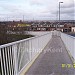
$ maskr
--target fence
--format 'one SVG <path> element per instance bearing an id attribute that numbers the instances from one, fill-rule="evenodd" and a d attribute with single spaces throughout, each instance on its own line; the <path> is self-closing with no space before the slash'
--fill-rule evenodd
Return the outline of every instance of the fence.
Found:
<path id="1" fill-rule="evenodd" d="M 37 53 L 42 51 L 42 50 L 47 44 L 51 38 L 52 37 L 52 33 L 50 32 L 48 33 L 47 33 L 43 35 L 30 38 L 18 41 L 3 45 L 0 46 L 1 60 L 1 75 L 19 75 L 29 62 L 34 58 Z"/>
<path id="2" fill-rule="evenodd" d="M 64 43 L 65 44 L 67 49 L 73 58 L 75 59 L 75 37 L 71 36 L 67 34 L 66 34 L 59 32 L 61 33 L 61 37 Z"/>

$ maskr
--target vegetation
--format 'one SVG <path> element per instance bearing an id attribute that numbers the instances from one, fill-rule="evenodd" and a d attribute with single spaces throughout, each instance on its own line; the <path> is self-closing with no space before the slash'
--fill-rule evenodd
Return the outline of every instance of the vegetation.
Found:
<path id="1" fill-rule="evenodd" d="M 24 39 L 28 38 L 33 37 L 32 35 L 28 35 L 20 34 L 0 34 L 0 45 L 6 44 L 12 42 Z"/>
<path id="2" fill-rule="evenodd" d="M 33 37 L 32 35 L 28 35 L 20 34 L 0 34 L 0 45 L 6 44 L 9 43 L 20 40 L 28 38 Z M 1 73 L 1 61 L 0 63 L 0 73 Z M 0 75 L 1 75 L 1 74 L 0 74 Z"/>

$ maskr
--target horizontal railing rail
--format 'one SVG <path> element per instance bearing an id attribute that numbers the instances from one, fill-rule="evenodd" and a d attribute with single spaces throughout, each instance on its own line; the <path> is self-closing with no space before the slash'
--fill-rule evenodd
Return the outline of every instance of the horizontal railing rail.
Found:
<path id="1" fill-rule="evenodd" d="M 46 35 L 52 33 L 50 32 L 42 35 L 29 38 L 21 40 L 14 42 L 2 45 L 0 45 L 0 49 L 1 48 L 12 45 L 25 41 L 33 39 Z"/>
<path id="2" fill-rule="evenodd" d="M 32 59 L 33 61 L 33 59 L 38 52 L 39 54 L 42 50 L 47 44 L 51 38 L 52 36 L 52 32 L 48 32 L 50 33 L 47 33 L 43 35 L 30 38 L 18 41 L 10 43 L 3 45 L 0 46 L 0 51 L 1 55 L 0 53 L 1 57 L 1 75 L 19 75 L 26 66 Z"/>
<path id="3" fill-rule="evenodd" d="M 25 34 L 28 34 L 37 36 L 49 33 L 51 31 L 25 31 Z"/>

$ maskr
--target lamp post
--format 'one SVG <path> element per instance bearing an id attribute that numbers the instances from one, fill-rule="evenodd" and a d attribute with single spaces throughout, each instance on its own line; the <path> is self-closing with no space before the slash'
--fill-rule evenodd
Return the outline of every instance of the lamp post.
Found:
<path id="1" fill-rule="evenodd" d="M 60 26 L 60 4 L 64 2 L 59 2 L 59 28 Z"/>

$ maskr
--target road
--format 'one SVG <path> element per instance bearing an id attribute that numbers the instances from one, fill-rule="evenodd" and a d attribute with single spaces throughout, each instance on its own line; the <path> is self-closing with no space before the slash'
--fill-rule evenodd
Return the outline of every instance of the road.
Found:
<path id="1" fill-rule="evenodd" d="M 25 75 L 75 75 L 75 67 L 74 69 L 73 64 L 68 54 L 65 46 L 62 41 L 60 37 L 56 36 L 53 36 L 49 43 L 48 44 L 43 51 L 36 60 L 26 73 Z"/>

